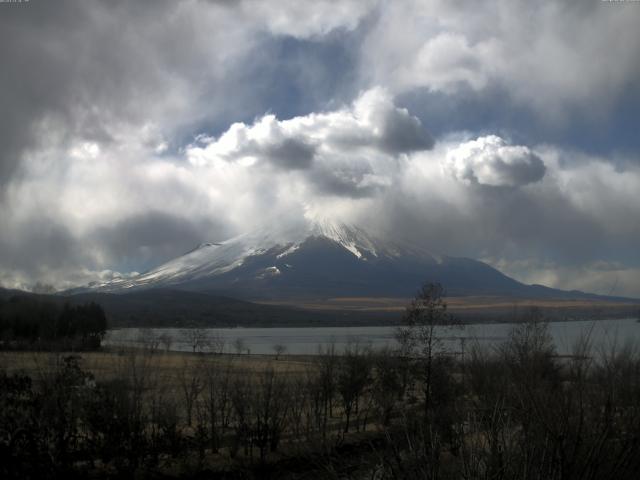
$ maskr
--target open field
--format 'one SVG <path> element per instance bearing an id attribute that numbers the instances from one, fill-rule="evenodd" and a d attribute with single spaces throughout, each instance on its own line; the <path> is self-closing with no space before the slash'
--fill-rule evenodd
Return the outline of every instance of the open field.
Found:
<path id="1" fill-rule="evenodd" d="M 466 296 L 464 297 L 447 297 L 446 301 L 450 312 L 464 320 L 487 320 L 514 321 L 520 315 L 533 307 L 541 309 L 550 319 L 585 318 L 614 318 L 634 316 L 640 312 L 640 302 L 609 301 L 585 299 L 534 299 L 511 297 L 487 296 Z M 267 304 L 293 306 L 313 311 L 355 312 L 377 314 L 389 319 L 400 318 L 411 300 L 410 298 L 381 297 L 336 297 L 325 299 L 314 299 L 271 302 L 261 302 Z"/>
<path id="2" fill-rule="evenodd" d="M 186 367 L 190 369 L 223 368 L 229 367 L 240 373 L 261 372 L 267 367 L 279 373 L 291 375 L 301 375 L 308 371 L 313 362 L 313 357 L 284 355 L 277 359 L 275 355 L 236 355 L 230 354 L 216 355 L 182 352 L 158 352 L 151 354 L 141 349 L 113 349 L 113 351 L 83 352 L 68 352 L 0 351 L 0 370 L 10 374 L 22 372 L 34 378 L 48 374 L 58 368 L 62 358 L 72 355 L 78 356 L 80 367 L 95 376 L 96 381 L 106 381 L 130 372 L 132 357 L 138 360 L 148 371 L 152 371 L 170 385 L 175 386 L 175 380 Z"/>

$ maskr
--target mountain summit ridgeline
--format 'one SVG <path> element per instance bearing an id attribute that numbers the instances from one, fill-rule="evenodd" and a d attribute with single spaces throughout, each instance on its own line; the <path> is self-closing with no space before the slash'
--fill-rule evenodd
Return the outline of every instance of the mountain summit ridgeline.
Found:
<path id="1" fill-rule="evenodd" d="M 220 243 L 203 243 L 187 253 L 135 277 L 92 284 L 85 290 L 118 293 L 157 288 L 168 288 L 198 292 L 214 292 L 241 298 L 282 300 L 339 297 L 410 297 L 424 281 L 438 282 L 446 286 L 449 296 L 487 295 L 529 297 L 536 298 L 590 296 L 579 292 L 566 292 L 537 285 L 525 285 L 503 274 L 491 266 L 474 259 L 436 255 L 430 252 L 425 246 L 375 237 L 361 227 L 326 220 L 307 223 L 304 228 L 263 229 L 235 237 Z"/>

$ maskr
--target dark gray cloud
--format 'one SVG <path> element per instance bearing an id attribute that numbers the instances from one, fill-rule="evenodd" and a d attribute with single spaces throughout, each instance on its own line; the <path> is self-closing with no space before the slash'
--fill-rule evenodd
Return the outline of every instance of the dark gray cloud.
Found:
<path id="1" fill-rule="evenodd" d="M 413 242 L 418 242 L 435 253 L 442 252 L 453 255 L 481 258 L 502 258 L 514 261 L 524 253 L 540 260 L 576 266 L 595 258 L 602 258 L 603 252 L 613 250 L 614 245 L 600 219 L 594 217 L 591 213 L 571 203 L 559 185 L 552 183 L 533 190 L 521 189 L 478 189 L 465 187 L 455 193 L 454 202 L 437 190 L 436 183 L 442 182 L 439 188 L 447 190 L 454 188 L 448 181 L 440 179 L 432 181 L 413 179 L 425 187 L 419 196 L 407 196 L 404 192 L 389 191 L 377 205 L 375 217 L 368 219 L 373 224 L 383 223 L 382 229 L 397 235 L 404 235 Z"/>
<path id="2" fill-rule="evenodd" d="M 257 138 L 251 138 L 244 132 L 239 132 L 236 148 L 222 154 L 223 158 L 233 161 L 248 157 L 256 158 L 261 161 L 265 161 L 280 168 L 293 170 L 310 168 L 318 147 L 306 138 L 298 138 L 282 132 L 274 117 L 266 117 L 267 122 L 272 129 Z"/>
<path id="3" fill-rule="evenodd" d="M 353 117 L 353 121 L 336 124 L 335 119 L 342 112 L 333 112 L 321 119 L 316 123 L 329 122 L 333 127 L 326 135 L 326 140 L 338 147 L 343 151 L 360 148 L 373 147 L 393 156 L 401 154 L 433 149 L 435 141 L 420 120 L 409 112 L 406 108 L 398 108 L 387 90 L 380 88 L 373 88 L 361 93 L 354 102 L 348 115 Z"/>
<path id="4" fill-rule="evenodd" d="M 406 153 L 431 149 L 434 145 L 434 140 L 424 127 L 419 119 L 414 116 L 410 115 L 408 111 L 404 109 L 394 109 L 387 111 L 382 122 L 382 129 L 383 133 L 379 141 L 380 147 L 385 151 L 393 154 L 400 153 Z"/>
<path id="5" fill-rule="evenodd" d="M 454 95 L 419 88 L 396 97 L 396 105 L 410 109 L 411 113 L 419 118 L 436 139 L 452 132 L 472 132 L 478 136 L 493 134 L 512 139 L 515 143 L 528 145 L 551 144 L 570 150 L 578 150 L 594 155 L 607 156 L 614 151 L 618 154 L 624 153 L 629 161 L 640 162 L 640 158 L 636 154 L 640 149 L 640 137 L 636 134 L 634 118 L 640 107 L 640 90 L 628 89 L 614 103 L 609 111 L 589 116 L 578 106 L 568 106 L 563 111 L 567 121 L 560 124 L 531 111 L 526 104 L 509 102 L 509 92 L 502 86 L 495 85 L 480 91 L 463 89 Z"/>
<path id="6" fill-rule="evenodd" d="M 371 197 L 377 194 L 381 190 L 388 185 L 367 181 L 367 177 L 370 177 L 374 175 L 371 167 L 362 163 L 351 166 L 347 165 L 332 168 L 325 166 L 319 166 L 310 172 L 308 180 L 317 194 L 357 199 Z"/>
<path id="7" fill-rule="evenodd" d="M 112 259 L 112 264 L 122 269 L 147 269 L 180 255 L 192 249 L 196 245 L 205 241 L 219 241 L 227 238 L 232 234 L 212 218 L 188 218 L 161 211 L 151 210 L 146 212 L 129 216 L 111 225 L 99 227 L 89 235 L 85 242 L 97 246 Z"/>
<path id="8" fill-rule="evenodd" d="M 83 2 L 66 1 L 56 2 L 31 1 L 27 4 L 3 5 L 0 17 L 0 55 L 3 65 L 2 84 L 0 90 L 0 108 L 3 113 L 0 117 L 0 166 L 5 183 L 15 171 L 25 152 L 43 145 L 42 134 L 55 125 L 59 125 L 62 136 L 67 138 L 80 137 L 104 141 L 109 139 L 110 122 L 117 118 L 119 122 L 140 120 L 150 97 L 149 93 L 157 89 L 162 80 L 154 56 L 149 55 L 137 32 L 127 29 L 121 21 L 123 14 L 135 25 L 142 17 L 154 17 L 167 7 L 166 3 L 127 8 L 124 4 L 91 1 Z"/>
<path id="9" fill-rule="evenodd" d="M 71 277 L 84 278 L 83 273 L 93 265 L 93 257 L 86 252 L 86 245 L 64 224 L 51 219 L 41 213 L 31 216 L 26 222 L 15 219 L 1 222 L 3 227 L 0 231 L 0 285 L 28 287 L 39 281 L 44 284 L 60 286 L 69 281 Z"/>
<path id="10" fill-rule="evenodd" d="M 316 150 L 315 146 L 299 139 L 287 138 L 275 144 L 269 145 L 265 148 L 265 155 L 272 163 L 284 168 L 297 169 L 308 168 L 312 163 Z"/>
<path id="11" fill-rule="evenodd" d="M 539 282 L 563 288 L 584 288 L 605 293 L 616 282 L 618 294 L 638 295 L 637 285 L 640 280 L 640 265 L 634 240 L 640 233 L 640 224 L 629 219 L 640 218 L 638 204 L 632 200 L 635 190 L 640 187 L 640 170 L 631 164 L 619 169 L 607 159 L 588 157 L 577 158 L 576 152 L 565 152 L 548 146 L 537 149 L 537 155 L 546 166 L 546 174 L 536 182 L 508 188 L 487 187 L 473 182 L 459 182 L 447 169 L 446 152 L 466 144 L 453 141 L 449 145 L 441 144 L 434 152 L 413 158 L 398 187 L 386 189 L 365 216 L 365 221 L 394 236 L 403 236 L 437 253 L 480 258 L 525 281 Z M 439 172 L 432 162 L 442 162 L 445 172 Z M 562 161 L 567 156 L 571 162 Z"/>
<path id="12" fill-rule="evenodd" d="M 52 269 L 64 267 L 69 263 L 77 267 L 88 259 L 84 255 L 79 241 L 64 224 L 58 223 L 41 214 L 42 215 L 30 217 L 28 222 L 12 222 L 9 226 L 11 230 L 5 230 L 0 236 L 0 249 L 3 253 L 2 258 L 3 265 L 35 274 L 43 264 Z"/>

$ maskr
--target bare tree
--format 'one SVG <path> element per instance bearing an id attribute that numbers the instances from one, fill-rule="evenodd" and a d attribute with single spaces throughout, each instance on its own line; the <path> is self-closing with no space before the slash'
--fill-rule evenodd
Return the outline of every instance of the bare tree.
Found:
<path id="1" fill-rule="evenodd" d="M 287 421 L 290 405 L 289 386 L 285 380 L 276 373 L 274 369 L 269 367 L 264 370 L 260 375 L 251 396 L 251 400 L 254 422 L 252 433 L 253 440 L 259 450 L 260 460 L 264 462 L 268 449 L 272 452 L 277 451 Z"/>
<path id="2" fill-rule="evenodd" d="M 397 329 L 397 338 L 401 345 L 401 349 L 405 355 L 415 356 L 419 358 L 421 366 L 421 381 L 423 386 L 425 405 L 425 415 L 430 411 L 432 400 L 432 388 L 434 361 L 443 351 L 442 339 L 437 335 L 437 327 L 454 325 L 454 319 L 447 311 L 447 305 L 444 299 L 444 289 L 439 283 L 425 283 L 420 289 L 407 308 L 403 317 L 403 325 Z"/>
<path id="3" fill-rule="evenodd" d="M 337 388 L 342 399 L 343 409 L 346 418 L 344 430 L 345 434 L 349 431 L 351 416 L 352 412 L 358 413 L 360 399 L 371 379 L 371 360 L 368 354 L 368 349 L 362 349 L 356 342 L 354 345 L 349 345 L 344 354 L 340 359 L 337 382 Z"/>
<path id="4" fill-rule="evenodd" d="M 184 342 L 188 344 L 194 353 L 199 352 L 203 352 L 209 345 L 209 338 L 206 330 L 201 328 L 186 328 L 181 330 L 181 336 Z"/>
<path id="5" fill-rule="evenodd" d="M 292 429 L 292 433 L 295 438 L 309 440 L 314 426 L 314 405 L 317 404 L 317 386 L 313 376 L 308 370 L 306 375 L 296 375 L 291 380 L 291 392 L 290 396 L 291 404 L 289 416 Z"/>
<path id="6" fill-rule="evenodd" d="M 198 398 L 204 387 L 201 375 L 201 364 L 192 362 L 186 357 L 178 373 L 178 382 L 183 395 L 186 413 L 187 426 L 191 426 L 192 422 L 194 406 Z"/>
<path id="7" fill-rule="evenodd" d="M 231 385 L 230 396 L 231 404 L 233 408 L 233 416 L 231 424 L 234 431 L 234 435 L 230 449 L 230 456 L 234 458 L 240 447 L 243 447 L 245 456 L 252 455 L 252 451 L 253 447 L 252 442 L 252 420 L 254 416 L 252 410 L 252 387 L 246 376 L 235 376 Z"/>
<path id="8" fill-rule="evenodd" d="M 231 365 L 228 361 L 223 365 L 208 361 L 204 368 L 205 381 L 204 390 L 204 408 L 209 426 L 209 433 L 210 443 L 212 451 L 217 452 L 220 446 L 223 435 L 225 431 L 229 426 L 232 406 L 231 403 Z"/>
<path id="9" fill-rule="evenodd" d="M 282 356 L 286 351 L 287 349 L 285 345 L 281 344 L 275 344 L 273 347 L 273 349 L 276 355 L 276 360 L 278 360 L 281 354 Z"/>
<path id="10" fill-rule="evenodd" d="M 167 332 L 164 332 L 158 337 L 159 341 L 164 347 L 164 348 L 167 353 L 170 349 L 173 342 L 173 338 L 172 335 Z"/>
<path id="11" fill-rule="evenodd" d="M 338 357 L 335 350 L 335 344 L 331 344 L 324 348 L 319 347 L 316 367 L 317 368 L 315 381 L 317 385 L 318 401 L 317 411 L 318 415 L 317 419 L 319 424 L 318 426 L 321 432 L 323 441 L 326 439 L 327 429 L 329 419 L 332 415 L 333 400 L 336 390 L 336 377 L 338 365 Z"/>
<path id="12" fill-rule="evenodd" d="M 144 349 L 149 350 L 152 354 L 158 350 L 160 344 L 160 340 L 156 333 L 150 328 L 143 328 L 139 330 L 137 338 L 137 342 L 142 345 Z"/>
<path id="13" fill-rule="evenodd" d="M 223 354 L 226 342 L 224 338 L 218 333 L 216 332 L 209 335 L 208 340 L 208 345 L 211 352 L 215 354 Z"/>
<path id="14" fill-rule="evenodd" d="M 399 400 L 404 397 L 404 390 L 402 371 L 402 366 L 401 359 L 394 354 L 394 352 L 387 350 L 382 350 L 375 355 L 373 362 L 374 362 L 375 372 L 372 391 L 373 400 L 377 409 L 383 425 L 385 427 L 389 425 Z"/>
<path id="15" fill-rule="evenodd" d="M 549 326 L 540 309 L 532 306 L 522 317 L 524 321 L 516 325 L 510 333 L 508 341 L 501 348 L 503 354 L 514 375 L 519 375 L 524 382 L 533 386 L 542 377 L 548 378 L 555 377 L 557 366 L 554 359 L 555 353 L 555 346 L 549 330 Z"/>
<path id="16" fill-rule="evenodd" d="M 233 342 L 233 347 L 237 355 L 238 354 L 242 354 L 246 349 L 246 344 L 243 338 L 239 337 L 237 337 Z"/>

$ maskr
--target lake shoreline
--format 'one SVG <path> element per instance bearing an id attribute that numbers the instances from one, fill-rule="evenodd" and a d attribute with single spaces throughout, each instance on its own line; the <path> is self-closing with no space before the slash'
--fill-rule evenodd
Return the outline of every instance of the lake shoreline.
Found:
<path id="1" fill-rule="evenodd" d="M 356 343 L 378 349 L 393 348 L 397 345 L 395 334 L 398 325 L 391 326 L 319 327 L 201 328 L 194 329 L 182 328 L 139 329 L 135 328 L 112 329 L 107 332 L 103 345 L 108 348 L 154 348 L 160 350 L 229 353 L 274 354 L 276 346 L 282 346 L 287 354 L 316 354 L 319 348 L 334 347 L 338 352 Z M 640 325 L 635 318 L 611 319 L 602 320 L 586 319 L 549 322 L 549 331 L 553 338 L 559 354 L 570 354 L 573 345 L 581 336 L 591 335 L 596 343 L 609 342 L 616 339 L 640 341 Z M 503 323 L 493 322 L 438 327 L 438 335 L 447 349 L 454 350 L 464 348 L 461 343 L 485 345 L 496 345 L 506 340 L 513 328 L 522 323 Z M 201 344 L 194 341 L 194 331 L 200 332 Z"/>

